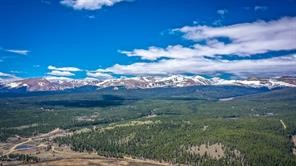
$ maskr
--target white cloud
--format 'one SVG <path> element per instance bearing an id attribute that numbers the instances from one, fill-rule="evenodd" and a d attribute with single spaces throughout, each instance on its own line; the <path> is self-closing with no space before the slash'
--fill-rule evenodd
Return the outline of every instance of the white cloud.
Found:
<path id="1" fill-rule="evenodd" d="M 11 70 L 10 73 L 18 74 L 22 73 L 26 73 L 26 72 L 15 70 Z"/>
<path id="2" fill-rule="evenodd" d="M 275 38 L 288 37 L 286 36 L 287 32 L 290 35 L 295 33 L 295 29 L 296 17 L 283 17 L 282 19 L 267 22 L 262 20 L 251 23 L 244 23 L 226 26 L 220 27 L 198 26 L 185 26 L 181 28 L 173 30 L 175 31 L 179 31 L 185 34 L 184 37 L 187 39 L 197 41 L 214 38 L 221 37 L 225 37 L 235 41 L 241 42 L 249 40 L 254 40 L 254 38 L 261 38 L 266 39 L 271 34 L 276 34 Z"/>
<path id="3" fill-rule="evenodd" d="M 11 49 L 6 49 L 5 51 L 12 53 L 18 54 L 21 55 L 29 55 L 27 54 L 31 52 L 29 50 L 25 50 Z"/>
<path id="4" fill-rule="evenodd" d="M 75 74 L 68 71 L 62 71 L 54 70 L 52 71 L 46 74 L 49 74 L 47 75 L 60 76 L 74 76 Z"/>
<path id="5" fill-rule="evenodd" d="M 46 78 L 44 79 L 51 80 L 65 80 L 70 81 L 74 79 L 66 77 L 60 76 L 47 76 L 43 78 Z"/>
<path id="6" fill-rule="evenodd" d="M 81 71 L 81 69 L 74 67 L 56 67 L 51 65 L 47 67 L 49 68 L 47 69 L 52 70 L 63 71 L 74 72 Z"/>
<path id="7" fill-rule="evenodd" d="M 218 72 L 225 72 L 232 73 L 238 75 L 256 75 L 260 74 L 261 76 L 265 75 L 288 74 L 296 74 L 296 55 L 290 55 L 286 56 L 265 59 L 253 60 L 235 60 L 231 61 L 227 60 L 215 60 L 203 58 L 174 59 L 161 60 L 157 62 L 143 63 L 136 63 L 129 65 L 119 65 L 117 64 L 112 67 L 105 69 L 105 71 L 112 72 L 116 74 L 137 75 L 156 75 L 179 74 L 185 73 L 200 74 L 212 74 Z"/>
<path id="8" fill-rule="evenodd" d="M 132 51 L 119 51 L 120 53 L 125 54 L 128 56 L 139 56 L 143 59 L 151 60 L 155 60 L 161 57 L 165 57 L 172 58 L 181 59 L 188 58 L 192 57 L 197 56 L 197 52 L 192 48 L 187 48 L 180 45 L 177 45 L 173 46 L 169 46 L 166 48 L 153 47 L 149 47 L 148 50 L 142 49 L 136 49 Z"/>
<path id="9" fill-rule="evenodd" d="M 88 18 L 90 19 L 94 19 L 97 18 L 93 15 L 89 15 Z"/>
<path id="10" fill-rule="evenodd" d="M 222 21 L 222 19 L 218 19 L 214 21 L 213 22 L 212 24 L 216 26 L 221 26 L 222 24 L 223 19 Z"/>
<path id="11" fill-rule="evenodd" d="M 113 76 L 107 73 L 104 73 L 105 70 L 103 69 L 99 69 L 96 71 L 89 71 L 86 73 L 89 79 L 90 78 L 95 78 L 100 80 L 111 79 L 113 78 Z"/>
<path id="12" fill-rule="evenodd" d="M 5 81 L 16 80 L 20 78 L 12 74 L 0 72 L 0 79 L 1 81 Z"/>
<path id="13" fill-rule="evenodd" d="M 75 76 L 75 72 L 83 71 L 81 69 L 74 67 L 58 67 L 50 65 L 49 67 L 48 65 L 48 69 L 51 71 L 46 74 L 53 76 L 66 77 Z"/>
<path id="14" fill-rule="evenodd" d="M 278 20 L 270 21 L 258 21 L 251 23 L 244 23 L 226 26 L 217 27 L 203 26 L 198 25 L 194 26 L 186 26 L 172 31 L 184 33 L 184 38 L 195 42 L 191 46 L 171 45 L 165 48 L 155 47 L 150 47 L 147 49 L 135 49 L 131 51 L 118 51 L 128 56 L 137 56 L 149 60 L 153 60 L 153 62 L 140 62 L 127 65 L 121 65 L 117 64 L 106 69 L 105 72 L 111 72 L 115 74 L 130 75 L 156 75 L 179 74 L 189 73 L 196 74 L 214 74 L 218 72 L 225 72 L 240 75 L 260 75 L 264 76 L 271 75 L 275 75 L 296 74 L 296 55 L 290 55 L 278 57 L 261 59 L 254 59 L 250 58 L 246 59 L 228 60 L 222 60 L 216 57 L 222 55 L 229 56 L 227 55 L 249 56 L 277 51 L 296 51 L 296 17 L 285 17 Z M 170 58 L 160 60 L 158 58 Z M 209 59 L 205 57 L 214 57 Z"/>
<path id="15" fill-rule="evenodd" d="M 127 0 L 64 0 L 60 1 L 61 4 L 66 6 L 71 7 L 77 10 L 98 10 L 102 8 L 104 6 L 112 6 L 117 3 L 124 1 L 129 1 Z"/>
<path id="16" fill-rule="evenodd" d="M 206 56 L 227 55 L 232 55 L 247 56 L 270 52 L 273 51 L 288 51 L 296 49 L 296 17 L 285 17 L 278 20 L 266 22 L 267 21 L 258 21 L 251 23 L 245 23 L 226 26 L 219 27 L 199 26 L 186 26 L 172 31 L 184 33 L 184 38 L 196 42 L 196 43 L 189 47 L 184 47 L 180 45 L 170 46 L 166 48 L 150 47 L 147 49 L 135 49 L 132 51 L 119 51 L 128 56 L 138 56 L 144 59 L 155 60 L 162 57 L 181 59 Z M 226 42 L 220 39 L 225 38 L 230 40 Z M 206 44 L 200 44 L 199 41 L 206 41 Z"/>
<path id="17" fill-rule="evenodd" d="M 6 73 L 0 72 L 0 77 L 16 77 L 14 75 Z"/>
<path id="18" fill-rule="evenodd" d="M 217 13 L 222 16 L 226 14 L 227 12 L 228 14 L 228 10 L 224 9 L 220 9 L 216 11 L 218 12 Z"/>
<path id="19" fill-rule="evenodd" d="M 214 55 L 218 54 L 219 50 L 224 50 L 225 54 L 249 55 L 261 53 L 265 53 L 271 51 L 292 50 L 296 49 L 296 17 L 286 17 L 281 19 L 267 22 L 263 21 L 259 21 L 252 23 L 246 23 L 233 25 L 229 26 L 219 27 L 197 26 L 190 27 L 188 26 L 178 29 L 181 32 L 185 33 L 184 38 L 195 41 L 216 39 L 220 37 L 228 38 L 231 42 L 227 44 L 220 42 L 218 47 L 211 47 L 211 44 L 204 47 L 201 45 L 197 47 L 202 50 L 205 48 L 215 52 Z"/>
<path id="20" fill-rule="evenodd" d="M 268 9 L 268 7 L 266 6 L 255 6 L 254 9 L 256 11 L 263 11 Z"/>

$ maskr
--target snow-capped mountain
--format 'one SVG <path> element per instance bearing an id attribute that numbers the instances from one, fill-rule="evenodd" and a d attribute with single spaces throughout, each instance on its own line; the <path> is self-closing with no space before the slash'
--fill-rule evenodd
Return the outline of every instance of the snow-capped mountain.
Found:
<path id="1" fill-rule="evenodd" d="M 0 90 L 3 89 L 13 89 L 24 88 L 28 91 L 60 91 L 68 89 L 72 89 L 87 86 L 91 86 L 99 88 L 112 87 L 124 87 L 128 89 L 136 89 L 138 88 L 143 89 L 165 87 L 175 87 L 198 86 L 203 86 L 207 85 L 218 86 L 226 86 L 233 85 L 238 86 L 257 87 L 266 87 L 271 89 L 277 87 L 296 87 L 296 77 L 285 77 L 265 79 L 259 79 L 255 78 L 244 80 L 227 80 L 219 78 L 212 78 L 208 79 L 200 76 L 193 76 L 173 75 L 171 76 L 162 77 L 160 76 L 154 76 L 128 77 L 130 78 L 125 77 L 114 79 L 110 79 L 102 81 L 93 79 L 86 79 L 80 80 L 61 78 L 53 78 L 49 77 L 43 78 L 37 78 L 18 80 L 12 81 L 0 82 Z"/>
<path id="2" fill-rule="evenodd" d="M 286 82 L 276 79 L 257 79 L 239 80 L 226 80 L 218 78 L 212 78 L 212 85 L 228 85 L 245 86 L 253 87 L 257 88 L 262 87 L 266 87 L 270 89 L 278 87 L 296 87 L 296 84 L 294 84 Z"/>
<path id="3" fill-rule="evenodd" d="M 123 86 L 130 89 L 137 88 L 141 88 L 143 89 L 148 88 L 169 87 L 181 87 L 199 85 L 209 85 L 211 84 L 210 80 L 207 79 L 199 76 L 193 76 L 193 77 L 178 75 L 174 75 L 166 77 L 153 76 L 141 77 L 123 78 L 106 80 L 97 84 L 100 87 L 121 86 Z"/>

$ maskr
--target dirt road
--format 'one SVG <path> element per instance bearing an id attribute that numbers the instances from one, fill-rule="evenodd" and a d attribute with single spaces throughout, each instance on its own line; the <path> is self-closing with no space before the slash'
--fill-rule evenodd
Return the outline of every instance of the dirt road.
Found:
<path id="1" fill-rule="evenodd" d="M 19 143 L 15 145 L 11 148 L 9 150 L 5 155 L 8 155 L 15 151 L 15 150 L 17 147 L 32 141 L 32 138 L 29 138 L 29 139 L 23 142 Z"/>
<path id="2" fill-rule="evenodd" d="M 280 121 L 284 129 L 286 129 L 287 128 L 285 124 L 281 119 Z"/>

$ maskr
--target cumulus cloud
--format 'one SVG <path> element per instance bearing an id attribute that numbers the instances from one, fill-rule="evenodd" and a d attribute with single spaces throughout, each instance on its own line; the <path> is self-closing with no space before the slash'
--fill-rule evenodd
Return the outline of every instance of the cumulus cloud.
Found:
<path id="1" fill-rule="evenodd" d="M 75 74 L 68 71 L 62 71 L 54 70 L 52 71 L 47 73 L 48 75 L 59 76 L 74 76 Z"/>
<path id="2" fill-rule="evenodd" d="M 198 53 L 192 48 L 190 48 L 184 47 L 180 45 L 176 45 L 174 46 L 169 46 L 166 48 L 153 47 L 149 47 L 147 50 L 143 49 L 136 49 L 132 51 L 119 51 L 119 52 L 128 56 L 139 56 L 143 59 L 151 60 L 155 60 L 161 57 L 175 58 L 178 59 L 190 58 L 191 57 L 198 56 Z"/>
<path id="3" fill-rule="evenodd" d="M 112 79 L 113 77 L 111 74 L 105 73 L 104 74 L 105 70 L 99 69 L 96 71 L 89 71 L 86 73 L 89 79 L 90 78 L 95 78 L 101 80 Z"/>
<path id="4" fill-rule="evenodd" d="M 204 56 L 230 55 L 247 56 L 266 53 L 273 51 L 288 51 L 296 49 L 296 17 L 285 17 L 277 20 L 267 22 L 265 21 L 258 21 L 251 23 L 245 23 L 219 27 L 201 26 L 200 25 L 194 26 L 186 26 L 172 30 L 175 32 L 180 32 L 184 34 L 184 39 L 191 40 L 196 43 L 189 47 L 185 47 L 180 45 L 170 46 L 166 48 L 150 47 L 147 49 L 135 49 L 131 51 L 119 51 L 128 56 L 140 56 L 142 59 L 155 60 L 162 57 L 178 59 L 193 58 Z M 201 41 L 205 41 L 205 44 L 200 44 Z"/>
<path id="5" fill-rule="evenodd" d="M 129 1 L 127 0 L 64 0 L 60 1 L 61 4 L 66 6 L 74 8 L 76 10 L 98 10 L 102 8 L 104 6 L 112 6 L 117 3 L 124 1 Z"/>
<path id="6" fill-rule="evenodd" d="M 278 20 L 266 22 L 264 21 L 259 21 L 251 23 L 246 23 L 227 26 L 219 27 L 197 26 L 186 26 L 176 30 L 185 34 L 184 37 L 190 40 L 197 41 L 215 39 L 223 37 L 229 39 L 231 43 L 227 44 L 223 42 L 219 42 L 220 47 L 211 49 L 212 50 L 228 50 L 225 54 L 249 55 L 261 53 L 265 53 L 270 51 L 292 50 L 296 49 L 296 44 L 295 46 L 296 38 L 296 17 L 285 17 Z M 201 44 L 198 48 L 202 48 Z M 204 46 L 208 48 L 208 45 Z M 211 48 L 211 44 L 209 47 Z"/>
<path id="7" fill-rule="evenodd" d="M 280 19 L 271 21 L 258 21 L 250 23 L 244 23 L 232 25 L 216 27 L 196 25 L 194 26 L 186 26 L 173 30 L 173 32 L 181 32 L 184 38 L 193 42 L 192 46 L 170 45 L 164 48 L 151 46 L 147 49 L 135 49 L 131 51 L 118 51 L 128 56 L 137 56 L 147 60 L 151 60 L 151 62 L 139 62 L 128 65 L 123 65 L 117 64 L 106 69 L 105 72 L 111 72 L 115 74 L 128 75 L 156 75 L 179 74 L 189 73 L 192 74 L 205 74 L 228 73 L 243 76 L 253 75 L 270 76 L 292 74 L 296 74 L 296 54 L 258 59 L 250 57 L 255 55 L 283 51 L 296 51 L 296 17 L 285 17 Z M 228 60 L 230 56 L 236 55 L 240 57 L 235 60 Z M 222 54 L 225 58 L 221 59 Z M 241 56 L 249 56 L 244 58 Z"/>
<path id="8" fill-rule="evenodd" d="M 56 67 L 51 65 L 47 67 L 49 68 L 47 69 L 52 70 L 63 71 L 74 72 L 81 71 L 81 69 L 74 67 Z"/>
<path id="9" fill-rule="evenodd" d="M 286 56 L 264 59 L 260 59 L 254 60 L 250 59 L 246 60 L 216 60 L 204 58 L 173 59 L 160 60 L 156 62 L 136 63 L 129 65 L 121 65 L 117 64 L 112 67 L 106 69 L 106 71 L 112 72 L 116 74 L 137 75 L 156 75 L 179 74 L 187 73 L 196 74 L 211 74 L 219 72 L 223 72 L 232 73 L 238 75 L 258 75 L 258 74 L 266 76 L 286 73 L 284 74 L 296 74 L 296 55 L 290 55 Z"/>
<path id="10" fill-rule="evenodd" d="M 22 55 L 27 55 L 31 52 L 29 50 L 25 50 L 11 49 L 7 49 L 4 51 L 17 54 Z"/>
<path id="11" fill-rule="evenodd" d="M 74 72 L 82 71 L 81 69 L 74 67 L 58 67 L 50 65 L 49 67 L 48 65 L 48 69 L 51 71 L 47 73 L 48 75 L 62 77 L 66 77 L 75 76 L 75 73 Z"/>

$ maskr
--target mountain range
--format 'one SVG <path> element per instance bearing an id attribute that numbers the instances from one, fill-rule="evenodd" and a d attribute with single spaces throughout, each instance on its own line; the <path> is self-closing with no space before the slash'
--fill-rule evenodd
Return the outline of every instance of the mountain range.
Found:
<path id="1" fill-rule="evenodd" d="M 195 76 L 172 75 L 170 76 L 151 76 L 129 77 L 125 77 L 105 80 L 87 79 L 80 80 L 76 79 L 60 79 L 47 77 L 41 78 L 34 78 L 17 80 L 3 81 L 0 80 L 0 92 L 12 92 L 17 90 L 21 90 L 30 92 L 43 91 L 61 91 L 69 89 L 73 89 L 88 86 L 99 88 L 113 87 L 115 91 L 119 87 L 124 87 L 128 89 L 147 89 L 151 88 L 172 87 L 204 86 L 241 86 L 258 88 L 262 87 L 266 87 L 270 89 L 281 87 L 296 87 L 296 77 L 288 76 L 281 77 L 275 78 L 252 78 L 237 80 L 230 80 L 222 79 L 217 77 L 211 78 L 206 78 L 197 75 Z"/>

